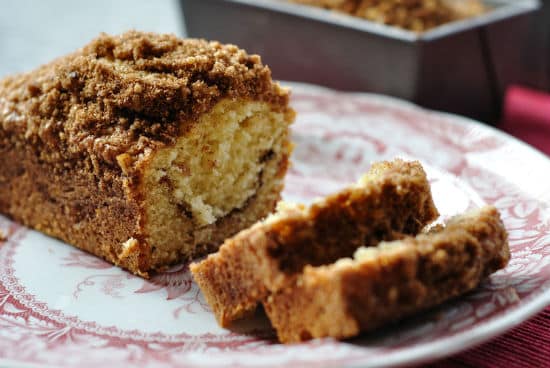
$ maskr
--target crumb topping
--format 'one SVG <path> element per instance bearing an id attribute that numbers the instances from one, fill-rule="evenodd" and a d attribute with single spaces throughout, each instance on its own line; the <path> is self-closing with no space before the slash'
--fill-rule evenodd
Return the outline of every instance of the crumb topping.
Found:
<path id="1" fill-rule="evenodd" d="M 133 162 L 124 161 L 127 169 L 150 150 L 161 145 L 172 144 L 182 130 L 188 129 L 190 122 L 223 98 L 245 98 L 270 102 L 275 110 L 287 109 L 288 92 L 272 82 L 270 69 L 262 64 L 259 56 L 249 54 L 235 46 L 194 39 L 180 39 L 175 36 L 132 31 L 116 36 L 103 34 L 81 49 L 29 73 L 6 78 L 0 83 L 0 143 L 8 147 L 22 137 L 36 147 L 38 156 L 49 162 L 65 162 L 91 156 L 92 166 L 98 167 L 97 163 L 102 161 L 118 168 L 117 155 L 129 154 Z"/>

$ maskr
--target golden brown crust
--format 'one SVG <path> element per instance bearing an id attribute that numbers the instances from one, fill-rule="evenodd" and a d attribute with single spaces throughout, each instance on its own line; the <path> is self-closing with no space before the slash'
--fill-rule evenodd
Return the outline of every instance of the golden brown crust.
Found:
<path id="1" fill-rule="evenodd" d="M 257 55 L 250 55 L 235 46 L 200 40 L 183 40 L 171 35 L 161 35 L 131 31 L 118 36 L 102 35 L 81 49 L 29 73 L 8 77 L 0 82 L 0 210 L 18 221 L 98 255 L 145 277 L 151 267 L 151 245 L 146 242 L 142 184 L 143 173 L 148 167 L 152 153 L 172 145 L 206 112 L 223 99 L 237 99 L 267 102 L 272 110 L 291 116 L 293 111 L 288 107 L 288 92 L 272 82 L 269 68 L 263 65 Z M 228 215 L 221 226 L 226 230 L 220 234 L 231 234 L 261 218 L 272 210 L 281 190 L 281 183 L 274 183 L 262 198 L 251 198 L 246 207 Z M 287 148 L 274 164 L 286 167 L 289 152 Z M 213 238 L 202 244 L 205 251 L 214 247 L 213 242 L 223 240 Z"/>
<path id="2" fill-rule="evenodd" d="M 269 218 L 225 241 L 218 252 L 199 263 L 191 265 L 191 271 L 213 310 L 219 323 L 224 326 L 252 311 L 270 292 L 275 291 L 292 281 L 306 265 L 319 265 L 331 263 L 342 257 L 350 256 L 361 245 L 374 245 L 383 240 L 391 240 L 407 234 L 416 234 L 428 223 L 439 216 L 432 200 L 429 183 L 419 162 L 396 161 L 374 164 L 366 178 L 361 180 L 358 184 L 315 203 L 308 209 L 293 208 L 280 211 L 279 216 Z"/>
<path id="3" fill-rule="evenodd" d="M 473 289 L 488 275 L 506 266 L 510 257 L 506 231 L 497 210 L 493 207 L 486 207 L 451 220 L 444 229 L 379 245 L 377 249 L 358 251 L 354 259 L 341 260 L 332 265 L 317 267 L 307 266 L 296 282 L 274 293 L 264 301 L 265 309 L 282 342 L 294 342 L 321 337 L 348 338 L 434 305 Z"/>

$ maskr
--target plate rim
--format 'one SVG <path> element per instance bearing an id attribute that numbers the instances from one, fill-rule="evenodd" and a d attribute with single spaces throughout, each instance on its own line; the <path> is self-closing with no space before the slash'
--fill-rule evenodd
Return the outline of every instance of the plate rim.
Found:
<path id="1" fill-rule="evenodd" d="M 398 354 L 385 358 L 386 362 L 382 364 L 371 364 L 365 365 L 361 363 L 347 365 L 351 368 L 368 367 L 393 367 L 405 364 L 410 365 L 432 362 L 448 357 L 481 345 L 492 339 L 502 335 L 523 323 L 543 310 L 550 305 L 550 279 L 546 284 L 546 289 L 521 306 L 515 306 L 511 312 L 505 313 L 502 317 L 497 316 L 488 321 L 477 325 L 476 330 L 483 330 L 476 335 L 472 337 L 472 331 L 463 331 L 442 340 L 429 343 L 429 347 L 427 341 L 421 344 L 417 347 L 407 348 L 403 355 L 410 354 L 410 357 L 401 357 Z M 429 348 L 430 351 L 424 351 Z"/>

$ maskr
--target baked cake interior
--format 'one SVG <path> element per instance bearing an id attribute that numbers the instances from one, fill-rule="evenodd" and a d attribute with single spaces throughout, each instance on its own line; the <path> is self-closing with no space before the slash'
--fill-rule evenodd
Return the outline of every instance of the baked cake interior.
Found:
<path id="1" fill-rule="evenodd" d="M 196 237 L 197 229 L 206 228 L 233 212 L 244 208 L 263 184 L 272 187 L 270 181 L 275 180 L 278 170 L 277 163 L 287 148 L 285 142 L 289 121 L 285 113 L 272 111 L 271 106 L 264 102 L 236 99 L 224 99 L 216 104 L 212 110 L 204 114 L 179 138 L 174 146 L 164 148 L 155 153 L 144 175 L 144 186 L 148 243 L 154 245 L 156 253 L 153 258 L 176 259 L 178 255 L 192 253 L 195 241 L 188 241 L 190 237 Z"/>
<path id="2" fill-rule="evenodd" d="M 280 271 L 291 274 L 299 272 L 307 265 L 319 266 L 333 263 L 339 259 L 349 257 L 360 247 L 374 247 L 381 241 L 389 241 L 401 239 L 407 235 L 415 235 L 426 225 L 437 218 L 438 212 L 434 205 L 428 183 L 416 164 L 409 164 L 398 160 L 393 163 L 377 163 L 353 185 L 341 192 L 317 200 L 310 207 L 295 203 L 279 202 L 276 212 L 267 217 L 264 224 L 270 224 L 275 228 L 280 228 L 279 222 L 286 223 L 293 222 L 300 229 L 287 236 L 283 230 L 279 232 L 278 241 L 288 246 L 275 246 L 268 249 L 270 256 L 277 260 Z M 370 195 L 384 201 L 387 208 L 405 208 L 401 211 L 390 210 L 397 215 L 388 217 L 374 200 L 373 208 L 361 208 L 359 197 Z M 405 176 L 400 185 L 394 188 L 384 185 L 389 175 L 394 175 L 398 173 Z M 338 206 L 330 206 L 334 202 L 342 204 Z"/>

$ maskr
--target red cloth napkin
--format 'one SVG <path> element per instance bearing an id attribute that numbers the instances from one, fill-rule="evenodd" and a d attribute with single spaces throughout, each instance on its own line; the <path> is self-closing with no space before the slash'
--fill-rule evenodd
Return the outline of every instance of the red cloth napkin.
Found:
<path id="1" fill-rule="evenodd" d="M 535 91 L 517 86 L 513 86 L 508 89 L 505 99 L 503 111 L 503 119 L 500 128 L 546 153 L 550 155 L 550 95 L 545 93 Z"/>
<path id="2" fill-rule="evenodd" d="M 550 368 L 550 305 L 543 312 L 505 334 L 487 343 L 462 353 L 430 365 L 431 368 L 456 368 L 473 367 L 496 368 L 524 368 L 539 367 Z M 502 123 L 498 127 L 550 155 L 550 95 L 517 86 L 513 86 L 508 89 L 504 102 Z"/>
<path id="3" fill-rule="evenodd" d="M 543 312 L 505 334 L 489 342 L 462 353 L 427 366 L 430 368 L 460 368 L 471 367 L 494 368 L 545 368 L 550 367 L 550 307 Z"/>

